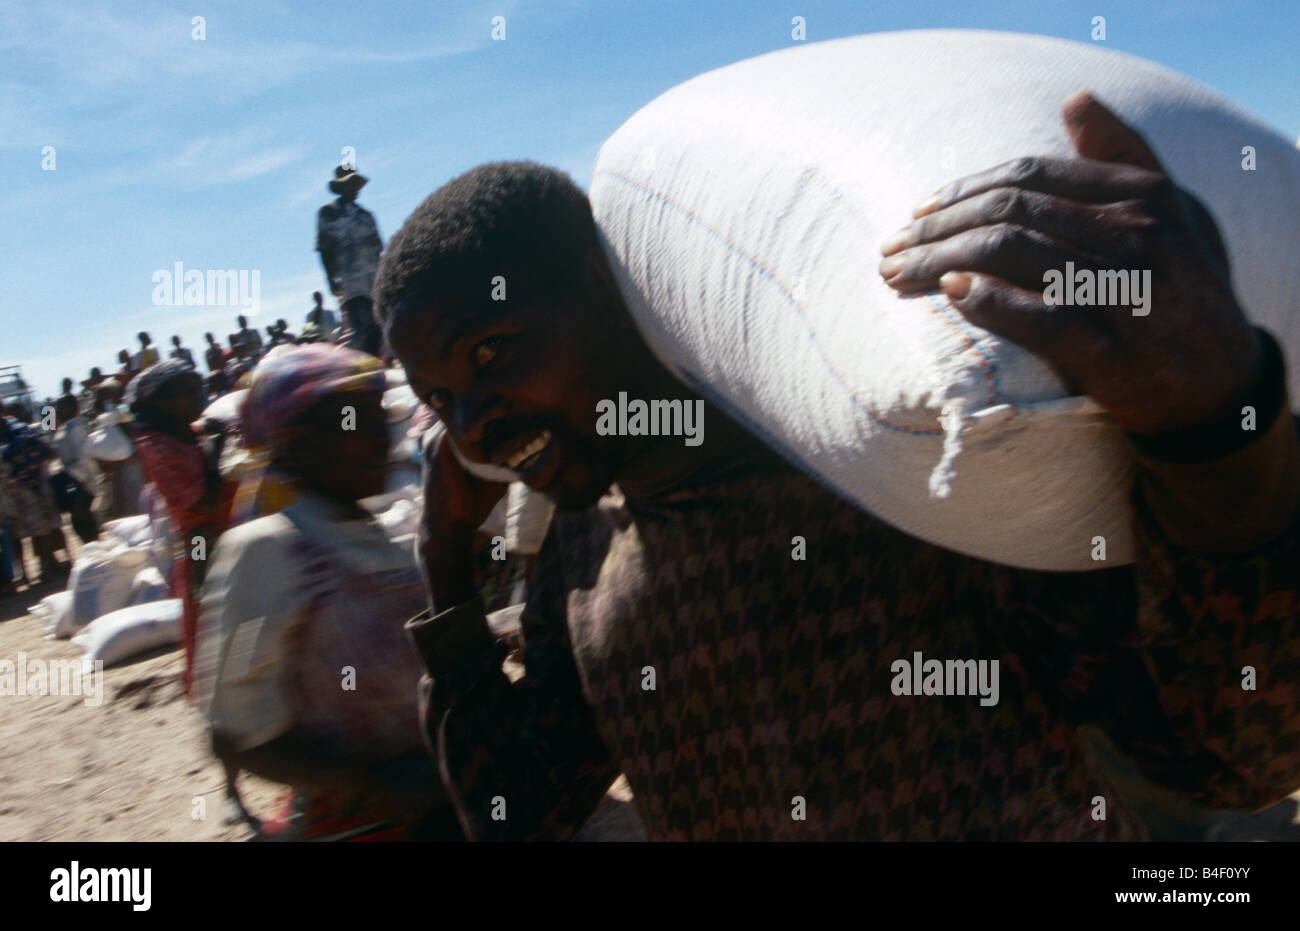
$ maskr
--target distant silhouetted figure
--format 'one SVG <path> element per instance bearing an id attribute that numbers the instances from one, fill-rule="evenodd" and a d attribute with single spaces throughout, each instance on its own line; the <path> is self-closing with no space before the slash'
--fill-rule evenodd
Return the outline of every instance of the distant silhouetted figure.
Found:
<path id="1" fill-rule="evenodd" d="M 230 338 L 233 353 L 243 359 L 255 360 L 260 354 L 263 347 L 263 342 L 261 336 L 256 329 L 249 328 L 246 317 L 242 315 L 236 318 L 240 329 Z"/>
<path id="2" fill-rule="evenodd" d="M 340 196 L 318 210 L 317 245 L 332 293 L 340 300 L 346 331 L 343 341 L 347 346 L 378 356 L 383 336 L 373 317 L 370 293 L 382 249 L 382 244 L 373 215 L 355 202 L 357 194 L 369 180 L 349 167 L 340 164 L 335 170 L 335 178 L 329 182 L 329 189 Z"/>
<path id="3" fill-rule="evenodd" d="M 227 354 L 216 340 L 213 333 L 209 332 L 205 334 L 208 345 L 205 351 L 205 360 L 210 372 L 223 371 L 227 360 Z"/>
<path id="4" fill-rule="evenodd" d="M 169 353 L 169 357 L 181 359 L 192 367 L 195 367 L 194 357 L 191 351 L 181 345 L 181 340 L 179 334 L 172 337 L 173 350 Z"/>
<path id="5" fill-rule="evenodd" d="M 159 354 L 157 348 L 151 345 L 152 341 L 150 336 L 146 331 L 136 334 L 142 348 L 132 358 L 133 369 L 137 373 L 159 361 Z"/>

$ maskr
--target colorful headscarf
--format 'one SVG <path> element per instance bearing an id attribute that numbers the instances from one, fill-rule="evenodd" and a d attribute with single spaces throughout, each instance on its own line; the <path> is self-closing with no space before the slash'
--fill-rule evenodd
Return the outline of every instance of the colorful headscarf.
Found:
<path id="1" fill-rule="evenodd" d="M 182 376 L 186 376 L 196 379 L 200 378 L 193 368 L 181 359 L 169 358 L 155 363 L 146 368 L 133 378 L 127 386 L 123 400 L 137 420 L 147 427 L 157 427 L 153 411 L 154 402 L 163 387 L 176 378 Z"/>
<path id="2" fill-rule="evenodd" d="M 181 374 L 195 375 L 194 368 L 182 360 L 174 358 L 169 358 L 152 364 L 138 374 L 127 387 L 124 402 L 131 406 L 150 403 L 164 385 Z"/>
<path id="3" fill-rule="evenodd" d="M 347 392 L 366 391 L 382 394 L 385 384 L 382 365 L 375 357 L 340 346 L 310 344 L 292 348 L 282 354 L 262 360 L 252 371 L 243 417 L 246 441 L 251 449 L 264 449 L 275 452 L 289 427 L 303 414 L 327 396 Z"/>
<path id="4" fill-rule="evenodd" d="M 374 356 L 331 344 L 306 344 L 262 360 L 249 374 L 248 394 L 244 402 L 242 419 L 244 439 L 255 463 L 240 488 L 235 503 L 235 523 L 276 512 L 297 498 L 296 484 L 292 478 L 278 472 L 271 464 L 298 419 L 321 400 L 335 394 L 364 391 L 381 395 L 385 389 L 384 369 Z"/>

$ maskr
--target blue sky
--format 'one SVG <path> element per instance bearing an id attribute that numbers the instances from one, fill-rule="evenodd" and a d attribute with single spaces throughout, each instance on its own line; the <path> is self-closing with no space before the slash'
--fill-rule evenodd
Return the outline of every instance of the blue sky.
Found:
<path id="1" fill-rule="evenodd" d="M 114 370 L 117 349 L 136 348 L 134 333 L 147 329 L 160 344 L 176 334 L 197 350 L 207 329 L 222 338 L 234 328 L 234 307 L 155 307 L 153 274 L 162 268 L 255 269 L 260 272 L 259 328 L 283 316 L 299 329 L 313 290 L 326 290 L 314 244 L 314 211 L 330 197 L 325 185 L 345 146 L 354 146 L 358 168 L 372 180 L 360 199 L 375 215 L 385 243 L 420 200 L 446 180 L 482 161 L 527 157 L 565 169 L 585 188 L 598 147 L 629 115 L 661 92 L 698 73 L 791 44 L 791 17 L 805 17 L 808 41 L 895 29 L 951 27 L 1011 30 L 1089 41 L 1092 16 L 1106 16 L 1106 46 L 1157 61 L 1219 89 L 1293 139 L 1300 135 L 1300 82 L 1296 64 L 1300 2 L 949 2 L 857 0 L 570 0 L 346 3 L 220 2 L 12 3 L 0 0 L 0 163 L 6 183 L 0 201 L 5 294 L 0 299 L 0 363 L 18 362 L 40 393 L 55 393 L 62 375 L 84 378 L 91 364 Z M 491 40 L 495 16 L 505 16 L 506 41 Z M 45 146 L 54 146 L 55 171 L 41 170 Z M 204 16 L 206 39 L 194 40 L 192 17 Z"/>

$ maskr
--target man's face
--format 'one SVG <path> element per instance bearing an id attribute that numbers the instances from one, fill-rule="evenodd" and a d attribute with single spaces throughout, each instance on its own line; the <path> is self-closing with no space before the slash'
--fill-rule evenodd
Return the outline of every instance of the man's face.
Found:
<path id="1" fill-rule="evenodd" d="M 635 348 L 614 312 L 589 308 L 578 299 L 540 303 L 462 299 L 406 310 L 395 321 L 389 338 L 417 396 L 434 407 L 460 452 L 471 461 L 504 466 L 514 471 L 525 484 L 550 496 L 561 508 L 580 508 L 592 505 L 614 481 L 621 466 L 637 451 L 639 438 L 596 435 L 597 402 L 633 388 Z"/>

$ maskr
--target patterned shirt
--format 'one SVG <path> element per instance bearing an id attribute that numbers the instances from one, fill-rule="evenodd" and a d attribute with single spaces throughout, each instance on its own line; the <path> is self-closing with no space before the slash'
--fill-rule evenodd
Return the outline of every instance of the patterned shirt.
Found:
<path id="1" fill-rule="evenodd" d="M 332 287 L 343 302 L 359 296 L 369 297 L 378 266 L 382 245 L 373 215 L 355 202 L 345 203 L 341 198 L 321 207 L 318 213 L 317 250 L 330 258 L 336 279 L 330 283 Z"/>
<path id="2" fill-rule="evenodd" d="M 28 488 L 35 490 L 45 478 L 44 465 L 53 455 L 41 436 L 28 425 L 9 415 L 0 415 L 0 455 L 8 465 L 14 478 Z"/>
<path id="3" fill-rule="evenodd" d="M 570 838 L 619 772 L 627 776 L 650 839 L 1067 840 L 1144 839 L 1148 830 L 1092 752 L 1084 735 L 1097 729 L 1134 761 L 1146 778 L 1194 803 L 1214 808 L 1259 809 L 1300 787 L 1300 449 L 1296 424 L 1283 410 L 1251 445 L 1213 461 L 1178 465 L 1141 455 L 1134 495 L 1137 564 L 1083 573 L 1050 573 L 1009 568 L 930 546 L 860 512 L 771 456 L 747 463 L 727 477 L 636 499 L 613 492 L 588 511 L 557 513 L 533 575 L 523 619 L 525 677 L 512 684 L 499 667 L 505 648 L 493 642 L 473 601 L 407 625 L 430 673 L 422 685 L 426 734 L 468 831 L 478 839 Z M 998 701 L 987 706 L 978 695 L 899 694 L 897 661 L 998 661 Z"/>

